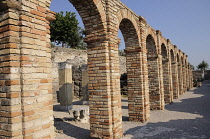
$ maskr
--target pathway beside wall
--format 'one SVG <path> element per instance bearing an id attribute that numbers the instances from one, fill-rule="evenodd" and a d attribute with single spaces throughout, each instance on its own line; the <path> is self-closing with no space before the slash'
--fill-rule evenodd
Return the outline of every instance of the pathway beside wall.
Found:
<path id="1" fill-rule="evenodd" d="M 210 131 L 209 133 L 210 125 L 210 93 L 210 80 L 206 80 L 201 87 L 197 88 L 192 88 L 194 89 L 188 91 L 178 99 L 175 99 L 173 103 L 165 106 L 165 110 L 161 111 L 151 111 L 151 116 L 148 121 L 144 123 L 125 121 L 123 123 L 124 137 L 121 139 L 133 139 L 146 138 L 150 139 L 171 138 L 194 138 L 205 139 L 210 138 Z M 69 113 L 55 111 L 54 114 L 56 118 L 58 118 L 55 122 L 55 126 L 57 130 L 56 139 L 71 139 L 75 138 L 85 139 L 89 139 L 89 124 L 85 124 L 79 123 L 72 121 L 70 121 L 66 118 L 63 121 L 58 119 L 61 117 L 69 117 Z M 123 114 L 128 120 L 128 115 L 126 115 L 127 111 L 127 103 L 126 99 L 122 99 L 123 109 Z"/>

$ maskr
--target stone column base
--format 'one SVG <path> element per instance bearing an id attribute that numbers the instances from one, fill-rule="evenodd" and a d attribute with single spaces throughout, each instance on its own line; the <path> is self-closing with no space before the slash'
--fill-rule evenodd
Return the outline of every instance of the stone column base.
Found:
<path id="1" fill-rule="evenodd" d="M 59 111 L 68 111 L 72 109 L 73 107 L 73 105 L 65 106 L 63 106 L 59 105 L 58 108 Z"/>

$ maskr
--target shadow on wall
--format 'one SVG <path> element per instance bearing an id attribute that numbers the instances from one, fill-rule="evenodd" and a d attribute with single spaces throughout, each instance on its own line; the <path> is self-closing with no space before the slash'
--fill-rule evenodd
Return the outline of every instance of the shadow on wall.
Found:
<path id="1" fill-rule="evenodd" d="M 176 112 L 176 114 L 171 117 L 176 117 L 176 119 L 171 120 L 167 122 L 148 123 L 144 126 L 140 126 L 130 129 L 125 132 L 125 137 L 129 137 L 133 139 L 143 138 L 152 139 L 157 139 L 162 138 L 160 139 L 179 138 L 185 138 L 189 139 L 193 138 L 198 139 L 206 139 L 210 138 L 210 106 L 210 81 L 209 80 L 203 82 L 203 86 L 192 91 L 191 89 L 191 94 L 193 91 L 193 94 L 194 98 L 182 99 L 181 102 L 176 102 L 169 105 L 166 105 L 166 114 L 168 112 L 167 111 Z M 160 118 L 159 116 L 158 119 Z"/>

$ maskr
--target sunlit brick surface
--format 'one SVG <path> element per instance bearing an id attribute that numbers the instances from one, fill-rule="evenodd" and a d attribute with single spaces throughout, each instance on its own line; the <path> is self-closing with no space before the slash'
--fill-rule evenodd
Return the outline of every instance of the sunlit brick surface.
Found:
<path id="1" fill-rule="evenodd" d="M 147 24 L 146 20 L 142 17 L 137 15 L 118 0 L 70 0 L 79 13 L 84 23 L 87 35 L 85 41 L 88 45 L 88 72 L 89 80 L 88 84 L 90 105 L 90 135 L 94 138 L 121 138 L 123 134 L 122 131 L 122 118 L 121 105 L 119 64 L 118 51 L 118 29 L 121 30 L 125 40 L 126 48 L 125 50 L 127 63 L 128 85 L 128 102 L 129 120 L 143 122 L 149 119 L 150 115 L 150 109 L 164 109 L 164 105 L 173 101 L 173 98 L 177 98 L 187 90 L 192 87 L 192 73 L 186 55 L 162 36 L 160 31 L 157 31 Z M 55 13 L 49 10 L 51 0 L 21 0 L 4 0 L 0 2 L 0 103 L 0 138 L 55 138 L 53 123 L 53 116 L 52 101 L 53 97 L 52 92 L 51 57 L 49 24 L 54 18 Z"/>

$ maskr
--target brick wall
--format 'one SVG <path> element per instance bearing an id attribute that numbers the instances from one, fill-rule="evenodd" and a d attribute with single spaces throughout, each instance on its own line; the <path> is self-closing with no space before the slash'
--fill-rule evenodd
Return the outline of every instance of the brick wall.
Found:
<path id="1" fill-rule="evenodd" d="M 145 121 L 149 119 L 150 113 L 150 108 L 159 109 L 164 109 L 164 90 L 163 79 L 167 73 L 163 72 L 163 56 L 161 53 L 161 44 L 164 43 L 167 49 L 174 51 L 175 61 L 175 66 L 171 66 L 169 61 L 169 75 L 172 68 L 174 77 L 170 75 L 169 78 L 176 79 L 177 68 L 178 72 L 179 94 L 183 94 L 186 90 L 187 70 L 187 57 L 183 52 L 173 45 L 169 45 L 163 40 L 167 40 L 160 33 L 149 26 L 144 18 L 136 14 L 118 0 L 79 0 L 69 0 L 78 11 L 82 19 L 87 33 L 85 41 L 88 45 L 87 55 L 88 59 L 87 63 L 88 67 L 89 82 L 88 87 L 90 95 L 89 99 L 90 115 L 90 135 L 94 138 L 122 138 L 122 127 L 121 98 L 120 91 L 120 75 L 118 49 L 118 28 L 122 31 L 126 44 L 126 66 L 128 74 L 128 79 L 129 119 L 133 121 Z M 0 138 L 54 138 L 53 115 L 52 106 L 53 102 L 52 79 L 52 70 L 49 23 L 54 19 L 54 13 L 49 10 L 50 0 L 41 0 L 37 1 L 33 0 L 26 1 L 8 0 L 0 1 L 0 63 L 0 117 L 1 121 L 0 132 Z M 148 47 L 147 36 L 151 35 L 154 41 L 152 49 Z M 191 71 L 189 73 L 191 82 L 192 76 Z M 176 91 L 172 86 L 170 90 Z"/>

